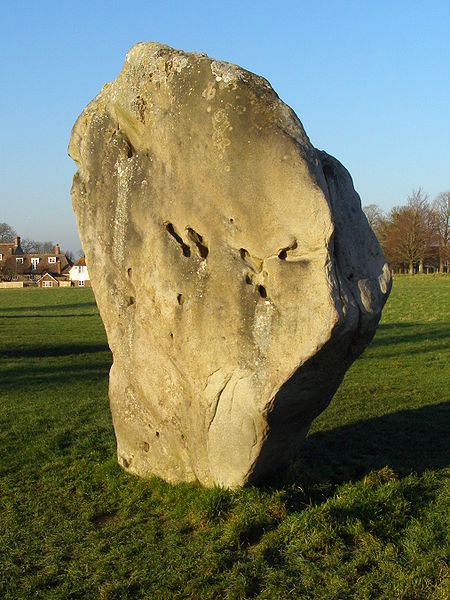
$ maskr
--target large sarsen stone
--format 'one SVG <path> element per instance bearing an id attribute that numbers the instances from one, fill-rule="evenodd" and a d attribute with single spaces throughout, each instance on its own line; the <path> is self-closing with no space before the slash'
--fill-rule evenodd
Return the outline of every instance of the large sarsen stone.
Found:
<path id="1" fill-rule="evenodd" d="M 379 245 L 366 220 L 348 172 L 337 160 L 313 147 L 294 112 L 280 100 L 266 80 L 232 64 L 213 60 L 202 54 L 189 54 L 155 43 L 139 43 L 130 50 L 117 80 L 105 86 L 77 119 L 68 149 L 78 168 L 73 180 L 72 201 L 95 295 L 113 356 L 109 391 L 119 461 L 127 470 L 140 475 L 155 474 L 171 482 L 197 480 L 206 485 L 236 486 L 256 482 L 281 465 L 298 449 L 313 419 L 328 405 L 347 368 L 372 339 L 390 287 L 390 274 Z"/>

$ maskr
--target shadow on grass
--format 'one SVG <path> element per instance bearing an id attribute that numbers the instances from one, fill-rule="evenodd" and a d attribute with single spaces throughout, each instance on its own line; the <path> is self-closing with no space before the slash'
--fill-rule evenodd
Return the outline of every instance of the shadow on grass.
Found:
<path id="1" fill-rule="evenodd" d="M 396 344 L 415 344 L 433 340 L 433 350 L 436 349 L 434 344 L 438 340 L 445 340 L 448 344 L 450 341 L 450 328 L 440 324 L 395 323 L 389 324 L 378 324 L 377 334 L 372 343 L 373 348 L 388 346 L 390 347 Z"/>
<path id="2" fill-rule="evenodd" d="M 84 354 L 94 354 L 98 352 L 109 352 L 109 347 L 105 344 L 95 343 L 87 344 L 82 342 L 77 344 L 63 344 L 46 346 L 41 344 L 34 346 L 29 346 L 17 348 L 0 349 L 0 358 L 7 358 L 11 359 L 18 358 L 22 359 L 27 358 L 60 357 Z M 81 368 L 86 368 L 83 364 Z"/>
<path id="3" fill-rule="evenodd" d="M 12 391 L 16 393 L 18 389 L 25 395 L 44 386 L 53 392 L 63 385 L 65 390 L 69 389 L 71 385 L 75 385 L 80 386 L 80 389 L 88 390 L 88 384 L 98 383 L 102 381 L 108 382 L 109 370 L 111 366 L 111 361 L 102 359 L 90 364 L 89 366 L 84 365 L 62 366 L 45 366 L 40 372 L 34 368 L 8 369 L 5 373 L 4 381 L 0 391 L 6 394 Z"/>
<path id="4" fill-rule="evenodd" d="M 77 385 L 103 381 L 108 381 L 108 376 L 112 361 L 112 357 L 107 346 L 103 344 L 81 344 L 77 345 L 38 347 L 25 348 L 21 350 L 21 359 L 32 359 L 12 367 L 1 369 L 0 378 L 3 379 L 1 391 L 6 393 L 20 389 L 25 394 L 38 387 L 47 386 L 53 390 L 59 386 L 69 389 L 72 384 Z M 0 358 L 18 358 L 16 351 L 0 351 Z M 43 362 L 36 363 L 33 358 L 39 358 Z M 72 361 L 70 357 L 76 357 L 76 362 Z"/>
<path id="5" fill-rule="evenodd" d="M 25 313 L 23 316 L 30 316 L 26 313 L 44 311 L 43 312 L 51 311 L 53 312 L 61 310 L 85 309 L 91 307 L 97 311 L 97 308 L 95 300 L 90 300 L 90 301 L 67 304 L 63 303 L 57 303 L 49 305 L 45 305 L 33 304 L 25 306 L 18 306 L 4 307 L 0 308 L 0 317 L 5 313 Z"/>
<path id="6" fill-rule="evenodd" d="M 304 480 L 319 486 L 322 484 L 335 486 L 351 480 L 359 480 L 371 471 L 382 469 L 387 466 L 400 476 L 415 473 L 420 474 L 428 470 L 448 467 L 450 463 L 450 446 L 448 442 L 448 425 L 450 418 L 450 401 L 413 410 L 405 410 L 368 420 L 350 424 L 331 430 L 314 433 L 308 436 L 301 452 L 289 470 L 283 485 L 299 483 Z"/>

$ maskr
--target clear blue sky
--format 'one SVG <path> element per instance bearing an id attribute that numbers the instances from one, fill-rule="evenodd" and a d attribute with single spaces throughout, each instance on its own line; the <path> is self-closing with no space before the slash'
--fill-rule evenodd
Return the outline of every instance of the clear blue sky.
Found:
<path id="1" fill-rule="evenodd" d="M 128 49 L 138 41 L 154 40 L 188 51 L 204 51 L 212 57 L 233 62 L 266 77 L 282 99 L 296 111 L 314 145 L 336 156 L 349 170 L 364 204 L 376 203 L 385 209 L 405 202 L 412 189 L 421 186 L 431 198 L 449 188 L 449 6 L 448 0 L 411 1 L 399 0 L 281 1 L 276 2 L 192 1 L 31 1 L 3 2 L 0 23 L 1 72 L 0 221 L 10 223 L 23 237 L 58 242 L 66 249 L 77 251 L 80 246 L 70 202 L 70 186 L 75 167 L 66 154 L 70 130 L 77 116 L 106 82 L 116 78 Z"/>

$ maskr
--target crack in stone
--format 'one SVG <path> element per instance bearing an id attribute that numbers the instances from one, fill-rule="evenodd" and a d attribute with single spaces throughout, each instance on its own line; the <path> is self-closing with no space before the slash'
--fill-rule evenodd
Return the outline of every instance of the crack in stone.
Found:
<path id="1" fill-rule="evenodd" d="M 208 434 L 210 429 L 217 414 L 219 403 L 223 393 L 225 389 L 230 381 L 232 377 L 232 373 L 226 378 L 225 382 L 217 393 L 214 404 L 213 413 L 208 426 Z M 211 374 L 208 379 L 215 373 L 221 369 L 218 369 Z"/>

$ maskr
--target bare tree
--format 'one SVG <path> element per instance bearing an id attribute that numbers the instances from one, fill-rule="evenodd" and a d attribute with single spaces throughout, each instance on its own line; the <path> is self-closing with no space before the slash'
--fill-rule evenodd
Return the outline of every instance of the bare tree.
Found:
<path id="1" fill-rule="evenodd" d="M 0 242 L 12 242 L 17 234 L 13 227 L 6 223 L 0 223 Z"/>
<path id="2" fill-rule="evenodd" d="M 411 212 L 413 227 L 411 231 L 411 242 L 415 244 L 417 249 L 419 265 L 419 272 L 423 272 L 424 260 L 432 255 L 432 246 L 434 234 L 433 217 L 431 209 L 428 200 L 428 196 L 424 194 L 420 186 L 417 190 L 413 190 L 411 195 L 408 199 L 408 208 Z"/>
<path id="3" fill-rule="evenodd" d="M 442 273 L 444 269 L 444 264 L 449 262 L 450 258 L 450 191 L 446 191 L 437 196 L 432 205 L 435 233 L 439 251 L 439 269 Z"/>
<path id="4" fill-rule="evenodd" d="M 423 272 L 423 267 L 425 259 L 431 256 L 434 237 L 433 215 L 426 194 L 419 188 L 410 195 L 406 206 L 397 206 L 392 209 L 381 229 L 380 240 L 386 257 L 391 264 L 397 268 L 407 267 L 410 274 L 414 273 L 414 269 L 417 264 L 419 272 Z"/>
<path id="5" fill-rule="evenodd" d="M 64 250 L 63 253 L 69 261 L 69 262 L 73 263 L 74 261 L 74 253 L 70 250 Z"/>
<path id="6" fill-rule="evenodd" d="M 55 246 L 52 241 L 41 242 L 34 240 L 26 239 L 21 240 L 21 247 L 25 253 L 39 253 L 43 254 L 48 253 L 53 253 Z"/>
<path id="7" fill-rule="evenodd" d="M 378 205 L 374 204 L 369 204 L 371 205 L 364 206 L 363 210 L 369 223 L 369 224 L 379 239 L 385 218 L 386 218 L 383 211 Z"/>

